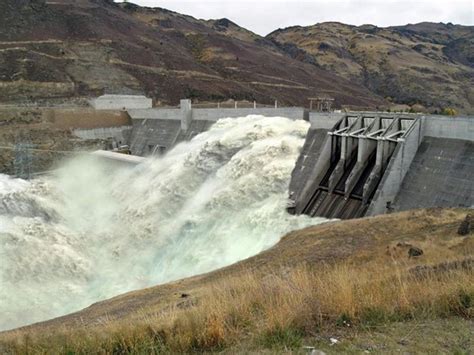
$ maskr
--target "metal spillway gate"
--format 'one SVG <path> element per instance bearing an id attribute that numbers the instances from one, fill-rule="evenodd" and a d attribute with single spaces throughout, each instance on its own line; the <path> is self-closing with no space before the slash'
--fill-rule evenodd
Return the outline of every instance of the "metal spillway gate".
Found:
<path id="1" fill-rule="evenodd" d="M 398 144 L 404 144 L 406 136 L 417 119 L 413 117 L 391 116 L 346 115 L 329 131 L 316 164 L 312 172 L 304 182 L 300 192 L 297 196 L 290 196 L 290 203 L 288 209 L 290 213 L 331 218 L 339 218 L 346 219 L 364 216 L 396 149 Z"/>

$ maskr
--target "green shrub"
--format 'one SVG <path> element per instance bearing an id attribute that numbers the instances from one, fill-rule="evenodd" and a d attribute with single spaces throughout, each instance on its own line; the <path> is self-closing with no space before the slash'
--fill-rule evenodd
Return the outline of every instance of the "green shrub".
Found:
<path id="1" fill-rule="evenodd" d="M 293 349 L 301 347 L 303 336 L 302 332 L 298 330 L 291 327 L 284 328 L 278 327 L 278 328 L 265 332 L 262 337 L 262 345 L 267 348 L 286 348 Z"/>

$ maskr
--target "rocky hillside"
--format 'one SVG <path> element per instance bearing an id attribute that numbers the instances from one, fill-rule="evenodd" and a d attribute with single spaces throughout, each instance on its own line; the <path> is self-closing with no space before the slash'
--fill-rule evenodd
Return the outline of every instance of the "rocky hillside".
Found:
<path id="1" fill-rule="evenodd" d="M 16 175 L 25 178 L 32 174 L 44 172 L 54 168 L 55 164 L 66 158 L 83 151 L 92 151 L 106 148 L 106 140 L 84 140 L 74 135 L 74 129 L 91 129 L 99 127 L 118 127 L 130 124 L 128 115 L 124 112 L 104 111 L 97 111 L 85 108 L 69 109 L 52 109 L 0 107 L 0 174 Z"/>
<path id="2" fill-rule="evenodd" d="M 293 27 L 276 31 L 267 36 L 291 57 L 338 74 L 342 77 L 357 83 L 392 102 L 410 105 L 422 105 L 433 111 L 449 107 L 453 107 L 462 112 L 474 112 L 474 27 L 447 24 L 429 23 L 384 28 L 368 25 L 358 27 L 337 23 L 323 23 L 308 27 Z"/>
<path id="3" fill-rule="evenodd" d="M 271 104 L 277 98 L 283 105 L 307 105 L 307 98 L 323 93 L 336 97 L 336 106 L 346 105 L 361 108 L 387 108 L 396 104 L 404 104 L 433 111 L 451 107 L 461 112 L 474 112 L 474 27 L 430 23 L 384 28 L 368 25 L 358 27 L 335 23 L 324 23 L 308 27 L 294 27 L 276 31 L 263 38 L 226 19 L 204 21 L 162 9 L 141 7 L 128 3 L 117 4 L 110 0 L 3 0 L 0 4 L 0 102 L 36 101 L 40 100 L 59 101 L 108 93 L 127 93 L 142 92 L 156 99 L 158 103 L 174 105 L 183 97 L 206 101 L 226 100 L 231 98 Z"/>
<path id="4" fill-rule="evenodd" d="M 336 104 L 373 108 L 385 104 L 384 100 L 367 89 L 342 78 L 327 70 L 292 58 L 271 41 L 256 35 L 227 20 L 203 21 L 161 9 L 142 8 L 132 4 L 116 4 L 111 0 L 54 0 L 1 0 L 0 5 L 0 101 L 4 102 L 93 96 L 104 93 L 143 92 L 164 104 L 175 104 L 183 97 L 202 100 L 247 99 L 271 104 L 276 99 L 287 105 L 307 105 L 307 98 L 323 91 L 336 97 Z"/>

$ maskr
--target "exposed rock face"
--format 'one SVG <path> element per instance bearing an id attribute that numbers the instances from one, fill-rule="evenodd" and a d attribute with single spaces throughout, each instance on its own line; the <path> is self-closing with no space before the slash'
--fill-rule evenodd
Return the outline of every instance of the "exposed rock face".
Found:
<path id="1" fill-rule="evenodd" d="M 360 83 L 375 93 L 401 104 L 421 104 L 434 110 L 448 107 L 452 107 L 465 112 L 474 112 L 474 26 L 430 23 L 384 28 L 368 25 L 358 27 L 335 23 L 323 23 L 308 27 L 293 27 L 273 32 L 268 37 L 294 57 L 295 50 L 294 46 L 310 55 L 318 66 Z M 298 59 L 308 62 L 307 56 L 299 54 Z"/>
<path id="2" fill-rule="evenodd" d="M 428 265 L 419 265 L 409 270 L 411 276 L 421 279 L 429 277 L 435 275 L 440 275 L 454 271 L 473 270 L 474 268 L 474 258 L 467 258 L 462 260 L 457 260 L 450 262 L 445 262 L 430 266 Z"/>
<path id="3" fill-rule="evenodd" d="M 73 135 L 73 128 L 89 129 L 99 127 L 101 122 L 110 126 L 115 126 L 114 121 L 117 121 L 116 126 L 123 125 L 127 118 L 118 118 L 112 113 L 97 113 L 87 109 L 76 112 L 65 110 L 51 110 L 32 108 L 13 109 L 4 108 L 0 110 L 0 174 L 18 174 L 20 170 L 26 170 L 31 174 L 51 170 L 56 163 L 81 151 L 91 151 L 106 148 L 106 140 L 83 140 Z"/>
<path id="4" fill-rule="evenodd" d="M 473 219 L 472 215 L 468 214 L 464 220 L 460 225 L 458 230 L 458 234 L 462 236 L 465 236 L 471 234 L 474 229 L 474 217 Z"/>
<path id="5" fill-rule="evenodd" d="M 411 247 L 408 251 L 409 258 L 410 257 L 418 257 L 422 255 L 423 255 L 423 250 L 417 247 Z"/>

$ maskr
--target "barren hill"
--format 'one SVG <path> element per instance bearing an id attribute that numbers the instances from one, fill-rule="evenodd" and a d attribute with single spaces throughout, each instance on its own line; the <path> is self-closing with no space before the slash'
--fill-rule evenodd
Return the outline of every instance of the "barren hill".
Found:
<path id="1" fill-rule="evenodd" d="M 282 104 L 293 105 L 307 104 L 307 98 L 321 92 L 327 92 L 336 97 L 338 104 L 358 105 L 364 107 L 373 107 L 384 104 L 383 100 L 366 89 L 323 69 L 293 59 L 270 41 L 243 29 L 228 20 L 203 21 L 161 9 L 142 8 L 132 4 L 117 4 L 108 0 L 55 1 L 33 0 L 5 0 L 0 3 L 0 97 L 3 102 L 30 99 L 65 98 L 122 92 L 143 92 L 166 104 L 175 104 L 183 97 L 202 100 L 244 99 L 270 103 L 277 98 Z"/>
<path id="2" fill-rule="evenodd" d="M 176 104 L 181 97 L 214 101 L 232 98 L 271 103 L 276 99 L 287 105 L 306 105 L 308 97 L 326 93 L 336 98 L 336 105 L 348 105 L 370 108 L 383 108 L 395 104 L 422 105 L 433 111 L 453 107 L 462 112 L 473 112 L 474 102 L 473 84 L 474 80 L 474 27 L 430 23 L 384 28 L 368 25 L 358 27 L 335 23 L 323 23 L 308 27 L 294 27 L 276 31 L 263 38 L 226 19 L 204 21 L 159 8 L 147 8 L 128 3 L 117 4 L 110 0 L 20 0 L 5 0 L 0 3 L 0 98 L 2 102 L 47 99 L 64 99 L 110 93 L 144 92 L 164 104 Z"/>
<path id="3" fill-rule="evenodd" d="M 368 88 L 373 92 L 394 102 L 411 105 L 420 104 L 433 110 L 439 110 L 446 107 L 453 107 L 464 112 L 474 112 L 474 27 L 437 23 L 422 23 L 411 25 L 382 28 L 373 25 L 353 26 L 337 23 L 322 23 L 312 26 L 281 29 L 266 36 L 294 58 L 328 70 Z"/>

